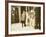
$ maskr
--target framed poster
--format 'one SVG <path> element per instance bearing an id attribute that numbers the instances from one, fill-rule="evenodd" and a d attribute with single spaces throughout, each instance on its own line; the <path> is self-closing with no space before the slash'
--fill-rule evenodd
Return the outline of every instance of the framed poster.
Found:
<path id="1" fill-rule="evenodd" d="M 6 34 L 10 36 L 15 36 L 28 35 L 33 35 L 44 34 L 45 32 L 45 4 L 42 2 L 30 2 L 18 1 L 8 1 L 7 3 L 6 16 L 6 23 L 5 21 L 6 25 Z"/>

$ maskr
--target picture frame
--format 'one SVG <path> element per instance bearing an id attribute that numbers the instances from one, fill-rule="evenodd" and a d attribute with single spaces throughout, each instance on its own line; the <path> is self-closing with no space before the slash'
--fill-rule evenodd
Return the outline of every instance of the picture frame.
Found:
<path id="1" fill-rule="evenodd" d="M 45 34 L 45 3 L 44 2 L 26 2 L 26 1 L 6 1 L 6 4 L 5 4 L 5 34 L 7 36 L 39 35 L 39 34 Z M 24 17 L 24 15 L 26 15 L 25 17 L 27 18 L 25 18 L 25 21 L 22 21 L 22 19 L 24 19 L 23 17 Z M 30 18 L 30 15 L 32 17 L 34 16 L 33 21 L 32 18 Z M 27 21 L 27 19 L 30 19 Z M 33 13 L 30 13 L 33 12 Z M 32 20 L 32 23 L 31 20 Z M 16 12 L 18 12 L 16 13 Z M 23 13 L 23 12 L 25 12 Z M 32 15 L 31 15 L 32 14 Z M 15 15 L 15 16 L 14 15 Z M 28 15 L 29 15 L 29 16 Z M 28 17 L 29 17 L 29 18 Z M 29 21 L 30 21 L 30 22 Z M 32 29 L 32 30 L 31 30 Z M 12 31 L 13 30 L 13 31 Z"/>

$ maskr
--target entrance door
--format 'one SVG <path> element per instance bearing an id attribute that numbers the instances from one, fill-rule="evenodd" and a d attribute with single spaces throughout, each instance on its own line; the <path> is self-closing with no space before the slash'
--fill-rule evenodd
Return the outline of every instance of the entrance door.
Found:
<path id="1" fill-rule="evenodd" d="M 12 8 L 11 12 L 12 10 L 11 15 L 11 23 L 18 23 L 19 21 L 19 14 L 18 7 L 14 6 L 12 6 Z"/>

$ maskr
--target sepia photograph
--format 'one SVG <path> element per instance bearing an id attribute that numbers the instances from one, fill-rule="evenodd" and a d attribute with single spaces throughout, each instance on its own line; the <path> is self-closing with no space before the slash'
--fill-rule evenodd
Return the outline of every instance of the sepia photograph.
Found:
<path id="1" fill-rule="evenodd" d="M 35 29 L 39 29 L 40 31 L 41 27 L 40 22 L 41 21 L 40 18 L 41 14 L 40 13 L 41 11 L 41 7 L 37 7 L 29 6 L 11 6 L 11 26 L 15 27 L 13 26 L 15 26 L 16 30 L 20 30 L 19 29 L 20 27 L 20 29 L 23 28 L 21 29 L 25 28 L 26 30 L 26 28 L 33 29 L 31 28 Z M 18 27 L 18 29 L 16 28 Z"/>
<path id="2" fill-rule="evenodd" d="M 29 4 L 29 2 L 27 3 L 23 3 L 25 2 L 21 3 L 20 2 L 18 3 L 19 2 L 14 3 L 16 2 L 12 3 L 14 2 L 10 3 L 12 2 L 8 3 L 8 33 L 9 35 L 13 35 L 14 33 L 14 35 L 18 34 L 19 36 L 19 34 L 23 35 L 26 34 L 24 35 L 29 34 L 37 33 L 35 34 L 39 33 L 38 34 L 42 33 L 40 34 L 44 33 L 44 28 L 43 30 L 44 26 L 43 24 L 45 23 L 43 23 L 44 21 L 43 15 L 44 17 L 43 13 L 44 11 L 43 2 L 42 4 L 40 3 L 36 3 L 38 4 L 34 3 L 30 4 L 32 3 Z"/>

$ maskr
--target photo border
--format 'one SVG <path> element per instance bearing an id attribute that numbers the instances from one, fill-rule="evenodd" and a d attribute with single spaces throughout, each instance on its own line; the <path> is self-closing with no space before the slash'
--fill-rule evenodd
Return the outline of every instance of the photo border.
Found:
<path id="1" fill-rule="evenodd" d="M 43 2 L 32 2 L 20 1 L 8 1 L 6 0 L 5 3 L 5 36 L 19 36 L 28 35 L 36 35 L 45 34 L 45 3 Z M 8 3 L 20 3 L 31 4 L 40 4 L 41 5 L 42 3 L 43 7 L 43 32 L 39 33 L 32 33 L 20 34 L 11 34 L 9 35 L 8 32 Z"/>

